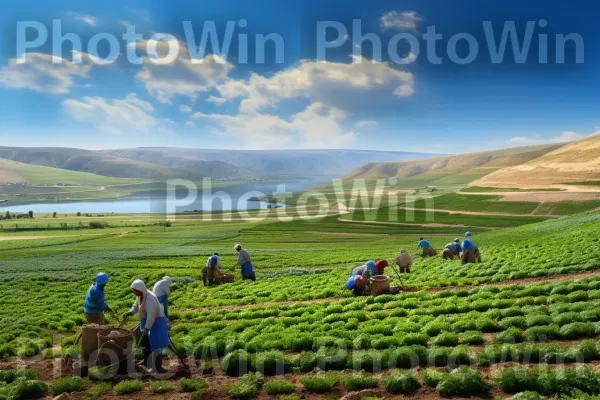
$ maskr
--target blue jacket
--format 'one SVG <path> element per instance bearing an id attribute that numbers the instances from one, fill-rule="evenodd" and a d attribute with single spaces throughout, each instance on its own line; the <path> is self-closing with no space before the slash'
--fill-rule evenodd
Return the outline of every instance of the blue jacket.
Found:
<path id="1" fill-rule="evenodd" d="M 465 239 L 463 242 L 461 247 L 463 251 L 473 249 L 477 249 L 477 246 L 469 239 Z"/>
<path id="2" fill-rule="evenodd" d="M 417 249 L 421 248 L 426 249 L 428 249 L 430 246 L 429 242 L 425 240 L 420 240 L 417 245 Z"/>
<path id="3" fill-rule="evenodd" d="M 105 310 L 107 307 L 104 296 L 104 292 L 94 283 L 89 288 L 85 298 L 84 305 L 84 311 L 89 314 L 97 314 Z"/>
<path id="4" fill-rule="evenodd" d="M 445 248 L 447 248 L 451 250 L 456 253 L 459 253 L 461 250 L 461 245 L 458 243 L 450 243 L 446 245 Z"/>

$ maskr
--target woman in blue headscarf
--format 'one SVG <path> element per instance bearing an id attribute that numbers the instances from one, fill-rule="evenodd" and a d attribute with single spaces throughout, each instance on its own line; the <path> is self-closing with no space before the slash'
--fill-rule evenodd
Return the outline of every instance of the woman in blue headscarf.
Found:
<path id="1" fill-rule="evenodd" d="M 88 324 L 93 324 L 104 325 L 104 312 L 106 311 L 111 312 L 112 310 L 105 301 L 104 292 L 105 287 L 109 280 L 108 276 L 104 273 L 101 272 L 96 275 L 95 282 L 89 288 L 86 294 L 84 302 L 84 310 Z"/>

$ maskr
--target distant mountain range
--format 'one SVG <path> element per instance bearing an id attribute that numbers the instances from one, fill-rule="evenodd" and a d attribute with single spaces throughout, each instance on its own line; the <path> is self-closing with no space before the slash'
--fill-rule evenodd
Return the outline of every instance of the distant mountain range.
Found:
<path id="1" fill-rule="evenodd" d="M 237 150 L 210 150 L 175 148 L 139 148 L 96 151 L 72 148 L 60 148 L 42 147 L 38 148 L 0 147 L 0 158 L 27 164 L 88 173 L 109 177 L 130 178 L 139 178 L 149 180 L 163 180 L 175 178 L 197 180 L 207 177 L 224 180 L 275 179 L 282 177 L 338 176 L 367 162 L 412 160 L 435 156 L 435 154 L 419 153 L 352 150 L 259 150 L 255 151 Z"/>

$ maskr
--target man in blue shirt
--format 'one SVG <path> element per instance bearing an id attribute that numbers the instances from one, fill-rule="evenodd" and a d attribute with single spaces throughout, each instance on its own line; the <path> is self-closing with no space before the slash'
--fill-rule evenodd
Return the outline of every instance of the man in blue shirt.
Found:
<path id="1" fill-rule="evenodd" d="M 453 260 L 455 256 L 459 256 L 461 251 L 461 246 L 459 238 L 455 238 L 453 243 L 448 243 L 445 247 L 442 255 L 444 259 L 448 259 Z"/>
<path id="2" fill-rule="evenodd" d="M 104 293 L 104 289 L 109 280 L 108 276 L 104 273 L 101 272 L 96 275 L 95 283 L 90 286 L 85 297 L 84 305 L 84 309 L 87 321 L 90 324 L 104 325 L 104 312 L 106 311 L 110 312 L 113 310 L 105 303 Z"/>
<path id="3" fill-rule="evenodd" d="M 419 242 L 418 242 L 416 250 L 418 251 L 421 247 L 423 250 L 422 256 L 425 257 L 433 256 L 437 254 L 437 252 L 430 245 L 428 241 L 421 237 Z"/>
<path id="4" fill-rule="evenodd" d="M 461 246 L 462 253 L 461 254 L 461 264 L 463 265 L 469 263 L 481 262 L 481 257 L 478 249 L 474 242 L 470 239 L 471 235 L 471 232 L 467 232 Z"/>

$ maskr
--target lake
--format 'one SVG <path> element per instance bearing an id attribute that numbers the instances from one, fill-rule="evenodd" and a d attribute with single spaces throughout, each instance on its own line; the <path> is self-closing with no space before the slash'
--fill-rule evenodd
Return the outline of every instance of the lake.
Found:
<path id="1" fill-rule="evenodd" d="M 204 190 L 200 188 L 194 193 L 186 188 L 180 187 L 170 193 L 165 190 L 159 190 L 137 193 L 130 196 L 112 200 L 84 201 L 70 202 L 44 202 L 25 204 L 0 203 L 0 214 L 8 211 L 16 213 L 25 213 L 31 210 L 35 213 L 148 213 L 163 214 L 168 212 L 205 211 L 222 211 L 263 209 L 269 206 L 267 202 L 249 201 L 250 198 L 285 192 L 298 192 L 308 187 L 329 182 L 330 180 L 324 178 L 317 180 L 312 180 L 288 182 L 262 182 L 233 184 Z"/>

